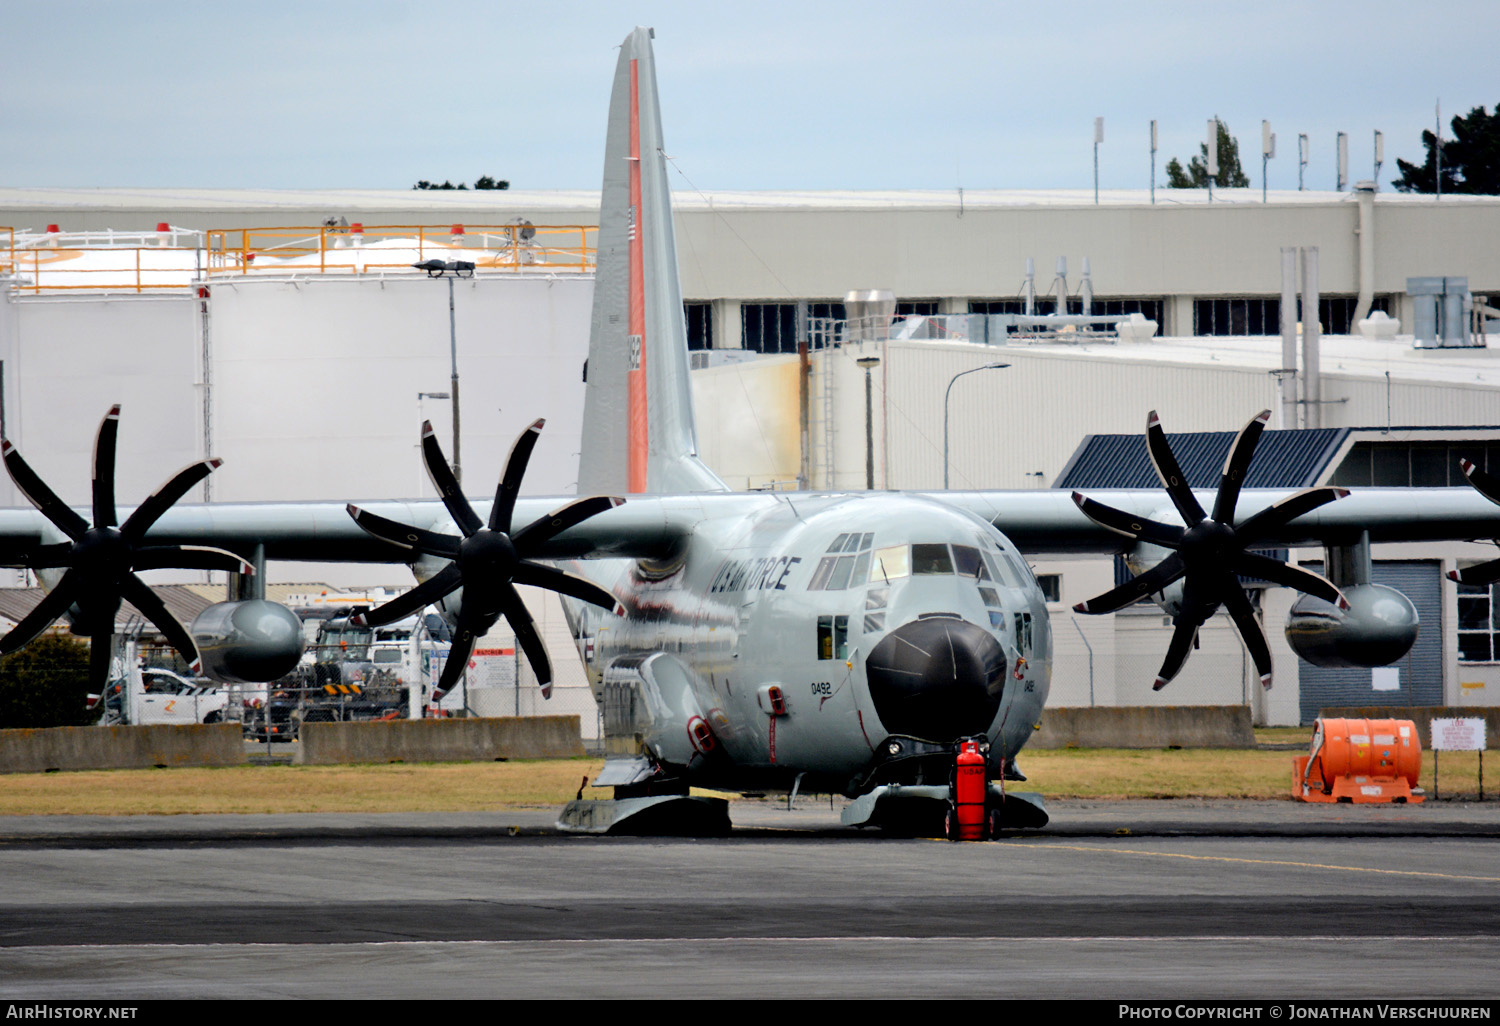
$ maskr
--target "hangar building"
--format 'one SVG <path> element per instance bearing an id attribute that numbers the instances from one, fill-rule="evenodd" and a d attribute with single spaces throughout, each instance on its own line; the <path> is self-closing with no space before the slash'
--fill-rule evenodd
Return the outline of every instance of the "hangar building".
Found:
<path id="1" fill-rule="evenodd" d="M 1319 481 L 1348 479 L 1363 459 L 1372 483 L 1428 481 L 1432 453 L 1500 442 L 1500 370 L 1487 347 L 1420 349 L 1413 345 L 1408 277 L 1463 276 L 1474 294 L 1500 293 L 1500 198 L 1378 195 L 1367 189 L 1346 194 L 1219 191 L 1100 194 L 1059 192 L 679 194 L 675 202 L 682 279 L 694 364 L 703 454 L 733 487 L 863 487 L 868 446 L 878 488 L 966 488 L 1054 487 L 1090 436 L 1138 434 L 1153 407 L 1171 432 L 1230 432 L 1263 407 L 1281 411 L 1280 248 L 1318 247 L 1323 339 L 1321 427 L 1336 434 L 1318 468 Z M 318 238 L 324 256 L 350 243 L 351 227 L 451 226 L 578 230 L 572 259 L 485 269 L 455 286 L 455 351 L 464 383 L 465 481 L 493 482 L 514 433 L 539 414 L 551 421 L 527 491 L 570 492 L 577 449 L 591 280 L 585 258 L 596 193 L 294 193 L 0 189 L 0 257 L 12 270 L 0 312 L 7 431 L 69 501 L 82 501 L 93 426 L 110 401 L 124 401 L 120 494 L 141 494 L 210 447 L 227 462 L 213 482 L 212 500 L 406 498 L 425 487 L 415 452 L 415 426 L 426 416 L 443 425 L 450 364 L 447 288 L 397 265 L 277 264 L 287 237 Z M 1112 585 L 1110 561 L 1040 560 L 1037 573 L 1056 578 L 1054 705 L 1249 702 L 1264 722 L 1299 721 L 1298 665 L 1276 629 L 1291 596 L 1272 588 L 1261 607 L 1277 659 L 1279 689 L 1257 697 L 1233 628 L 1216 621 L 1174 687 L 1154 698 L 1148 684 L 1167 639 L 1155 608 L 1075 621 L 1070 606 Z M 1436 685 L 1445 704 L 1495 704 L 1491 661 L 1476 659 L 1478 607 L 1442 580 L 1422 612 L 1440 626 Z M 1024 338 L 989 333 L 987 318 L 1019 311 L 1027 259 L 1034 265 L 1037 310 L 1078 309 L 1085 258 L 1096 314 L 1142 314 L 1161 329 L 1145 342 L 1082 334 Z M 198 262 L 180 276 L 69 280 L 55 253 L 102 247 L 148 253 L 164 223 Z M 853 345 L 835 327 L 854 288 L 890 289 L 906 327 Z M 1420 576 L 1486 557 L 1487 545 L 1376 551 L 1377 560 L 1421 564 Z M 1403 335 L 1376 341 L 1347 333 L 1372 308 L 1402 321 Z M 877 355 L 868 421 L 858 354 Z M 804 376 L 797 342 L 813 343 Z M 996 361 L 1010 367 L 954 379 Z"/>

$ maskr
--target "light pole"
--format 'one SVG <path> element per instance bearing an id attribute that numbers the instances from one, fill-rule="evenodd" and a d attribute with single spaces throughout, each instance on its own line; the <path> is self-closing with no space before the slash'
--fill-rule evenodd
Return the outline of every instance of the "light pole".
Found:
<path id="1" fill-rule="evenodd" d="M 945 391 L 944 404 L 944 430 L 943 435 L 944 443 L 943 480 L 943 490 L 949 489 L 949 399 L 953 385 L 960 377 L 988 369 L 1003 369 L 1012 366 L 1007 363 L 992 363 L 960 372 L 952 377 Z"/>
<path id="2" fill-rule="evenodd" d="M 1104 117 L 1096 117 L 1094 125 L 1094 202 L 1097 207 L 1099 202 L 1098 169 L 1098 147 L 1104 140 Z"/>
<path id="3" fill-rule="evenodd" d="M 879 356 L 861 356 L 856 359 L 856 364 L 865 370 L 866 423 L 866 490 L 874 490 L 873 410 L 871 370 L 881 362 Z"/>
<path id="4" fill-rule="evenodd" d="M 448 305 L 450 325 L 451 400 L 452 420 L 452 450 L 451 467 L 456 481 L 461 487 L 462 479 L 461 475 L 459 379 L 456 358 L 456 327 L 453 286 L 455 277 L 474 277 L 475 264 L 470 261 L 442 261 L 435 258 L 411 265 L 415 268 L 426 271 L 429 277 L 441 278 L 446 277 L 448 281 Z"/>

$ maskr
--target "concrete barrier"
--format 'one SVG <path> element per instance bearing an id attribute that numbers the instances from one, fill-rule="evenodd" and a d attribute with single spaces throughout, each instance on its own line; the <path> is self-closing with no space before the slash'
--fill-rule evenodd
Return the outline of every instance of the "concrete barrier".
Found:
<path id="1" fill-rule="evenodd" d="M 1423 750 L 1431 750 L 1431 723 L 1433 719 L 1456 718 L 1480 718 L 1486 720 L 1486 747 L 1494 749 L 1500 741 L 1500 707 L 1422 707 L 1384 706 L 1380 707 L 1331 707 L 1320 710 L 1320 718 L 1400 719 L 1413 721 L 1417 727 Z"/>
<path id="2" fill-rule="evenodd" d="M 0 730 L 0 773 L 164 767 L 237 765 L 246 762 L 239 724 L 225 723 L 209 725 L 89 726 Z"/>
<path id="3" fill-rule="evenodd" d="M 477 761 L 578 757 L 584 755 L 578 715 L 562 716 L 407 720 L 342 723 L 303 723 L 299 731 L 300 749 L 295 760 L 298 764 L 321 765 L 352 763 Z"/>
<path id="4" fill-rule="evenodd" d="M 1255 743 L 1250 712 L 1245 706 L 1210 706 L 1206 707 L 1129 707 L 1051 708 L 1043 710 L 1041 729 L 1037 730 L 1027 747 L 1046 749 L 1071 748 L 1162 748 L 1174 746 L 1188 748 L 1253 748 Z"/>

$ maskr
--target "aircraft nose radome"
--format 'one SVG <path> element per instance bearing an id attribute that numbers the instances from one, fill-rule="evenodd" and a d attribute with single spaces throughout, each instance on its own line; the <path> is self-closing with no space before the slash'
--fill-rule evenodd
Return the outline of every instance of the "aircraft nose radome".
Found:
<path id="1" fill-rule="evenodd" d="M 878 715 L 887 731 L 934 741 L 946 741 L 985 732 L 993 721 L 1002 697 L 1006 676 L 1006 657 L 994 635 L 974 624 L 954 617 L 936 616 L 907 623 L 887 634 L 865 659 L 867 682 Z"/>

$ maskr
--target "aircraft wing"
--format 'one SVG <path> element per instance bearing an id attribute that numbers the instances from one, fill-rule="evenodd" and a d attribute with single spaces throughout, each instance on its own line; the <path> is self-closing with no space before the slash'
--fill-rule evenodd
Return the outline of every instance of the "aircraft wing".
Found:
<path id="1" fill-rule="evenodd" d="M 178 505 L 160 517 L 143 539 L 153 545 L 206 545 L 229 550 L 248 558 L 262 545 L 265 559 L 294 561 L 404 563 L 416 558 L 414 551 L 378 539 L 357 526 L 344 502 L 292 502 L 204 505 Z M 664 558 L 671 555 L 696 524 L 706 518 L 750 510 L 766 501 L 762 496 L 721 494 L 717 495 L 636 498 L 557 535 L 545 545 L 545 558 Z M 0 509 L 0 566 L 29 566 L 40 548 L 67 541 L 63 534 L 36 510 Z M 459 533 L 441 501 L 359 502 L 357 507 L 395 522 L 442 534 Z M 526 498 L 516 500 L 515 523 L 530 524 L 572 501 L 572 497 Z M 483 518 L 489 516 L 489 503 L 475 502 L 474 509 Z M 122 520 L 134 511 L 121 507 Z"/>
<path id="2" fill-rule="evenodd" d="M 212 545 L 249 557 L 261 545 L 267 560 L 402 563 L 415 559 L 412 551 L 372 537 L 353 521 L 344 502 L 178 505 L 154 525 L 145 539 L 156 545 Z M 1471 489 L 1353 489 L 1348 496 L 1296 519 L 1264 543 L 1276 547 L 1352 542 L 1365 530 L 1373 543 L 1500 538 L 1500 508 Z M 750 515 L 776 502 L 816 500 L 813 494 L 718 493 L 680 496 L 640 496 L 557 535 L 546 544 L 545 558 L 667 558 L 703 520 Z M 1066 490 L 919 492 L 988 520 L 1026 553 L 1114 553 L 1130 549 L 1133 539 L 1100 526 L 1083 513 Z M 64 536 L 35 510 L 0 510 L 0 566 L 26 566 L 40 547 L 65 541 Z M 358 507 L 393 521 L 440 533 L 458 533 L 440 501 L 360 502 Z M 1172 518 L 1172 505 L 1160 490 L 1100 490 L 1087 491 L 1087 496 L 1124 511 L 1159 520 Z M 1285 490 L 1244 490 L 1235 517 L 1240 523 L 1296 492 Z M 516 501 L 516 523 L 534 522 L 571 500 L 567 497 L 526 497 Z M 487 517 L 488 504 L 474 503 L 475 511 Z M 1201 503 L 1211 504 L 1212 493 L 1198 492 Z"/>
<path id="3" fill-rule="evenodd" d="M 1352 488 L 1347 496 L 1297 518 L 1264 541 L 1269 548 L 1354 542 L 1367 530 L 1372 543 L 1500 538 L 1500 508 L 1470 488 Z M 1067 490 L 1029 491 L 924 493 L 929 497 L 963 508 L 991 522 L 1025 552 L 1125 552 L 1134 540 L 1100 526 L 1080 511 Z M 1162 490 L 1087 490 L 1086 496 L 1121 510 L 1158 520 L 1173 520 L 1176 511 Z M 1274 504 L 1293 496 L 1294 490 L 1243 490 L 1234 519 L 1240 524 Z M 1212 508 L 1214 492 L 1198 490 L 1195 494 L 1205 509 Z"/>

